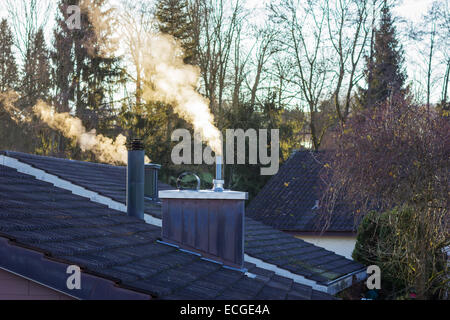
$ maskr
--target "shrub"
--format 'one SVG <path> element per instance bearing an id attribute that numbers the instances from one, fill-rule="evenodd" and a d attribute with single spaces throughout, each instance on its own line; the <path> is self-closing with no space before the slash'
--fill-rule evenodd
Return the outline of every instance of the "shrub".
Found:
<path id="1" fill-rule="evenodd" d="M 366 265 L 377 265 L 381 268 L 382 284 L 382 290 L 385 298 L 400 298 L 409 292 L 416 292 L 418 298 L 424 299 L 437 298 L 443 295 L 448 285 L 447 257 L 442 249 L 449 244 L 447 239 L 435 227 L 441 223 L 435 221 L 435 215 L 420 211 L 411 207 L 403 206 L 385 212 L 381 214 L 373 211 L 366 215 L 359 227 L 353 258 Z"/>

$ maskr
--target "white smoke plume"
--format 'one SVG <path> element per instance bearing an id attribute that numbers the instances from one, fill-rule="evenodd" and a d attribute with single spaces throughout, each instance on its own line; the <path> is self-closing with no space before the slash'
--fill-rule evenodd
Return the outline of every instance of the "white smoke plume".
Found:
<path id="1" fill-rule="evenodd" d="M 200 132 L 203 138 L 218 155 L 221 154 L 221 133 L 214 125 L 214 118 L 209 109 L 209 104 L 207 100 L 198 93 L 195 89 L 199 79 L 199 69 L 195 67 L 183 63 L 182 55 L 176 53 L 180 51 L 179 47 L 172 37 L 158 34 L 147 35 L 146 44 L 146 49 L 143 53 L 144 70 L 145 78 L 149 82 L 144 86 L 143 95 L 144 99 L 149 100 L 163 101 L 174 106 L 174 110 L 184 119 L 193 125 L 196 132 Z"/>
<path id="2" fill-rule="evenodd" d="M 120 48 L 128 48 L 130 55 L 137 59 L 142 68 L 143 82 L 143 98 L 148 101 L 158 101 L 170 104 L 174 107 L 174 111 L 184 119 L 193 125 L 195 131 L 200 133 L 203 139 L 217 155 L 222 155 L 222 145 L 221 134 L 214 124 L 214 118 L 209 108 L 209 101 L 196 91 L 200 77 L 200 71 L 198 67 L 188 65 L 183 62 L 182 48 L 172 36 L 145 29 L 137 30 L 136 25 L 137 21 L 130 18 L 130 14 L 119 9 L 114 12 L 115 18 L 114 23 L 117 23 L 117 34 L 115 38 L 103 36 L 109 33 L 111 20 L 107 18 L 102 19 L 100 10 L 92 0 L 84 0 L 82 8 L 87 9 L 91 22 L 94 26 L 98 40 L 103 41 L 100 45 L 105 56 L 117 56 L 119 52 L 112 52 Z M 133 44 L 131 49 L 129 43 Z"/>
<path id="3" fill-rule="evenodd" d="M 80 0 L 80 9 L 87 13 L 91 23 L 95 28 L 95 38 L 88 39 L 84 39 L 84 46 L 86 46 L 89 54 L 93 56 L 98 55 L 107 58 L 112 58 L 115 56 L 112 54 L 118 50 L 119 42 L 116 32 L 119 26 L 119 17 L 116 16 L 115 8 L 112 7 L 105 9 L 98 5 L 95 0 Z"/>
<path id="4" fill-rule="evenodd" d="M 82 151 L 89 151 L 93 152 L 97 159 L 102 162 L 119 165 L 122 164 L 127 164 L 127 158 L 126 137 L 120 134 L 114 140 L 110 138 L 106 137 L 101 134 L 96 134 L 96 130 L 94 129 L 88 132 L 82 124 L 80 119 L 72 116 L 68 113 L 57 113 L 52 107 L 41 101 L 40 100 L 33 108 L 34 113 L 51 128 L 59 131 L 67 138 L 76 141 Z M 147 156 L 145 162 L 149 164 L 150 160 Z"/>
<path id="5" fill-rule="evenodd" d="M 18 100 L 20 96 L 16 91 L 11 90 L 6 92 L 0 93 L 0 106 L 9 116 L 12 120 L 18 124 L 26 122 L 28 123 L 31 121 L 31 117 L 29 115 L 27 110 L 21 110 L 15 105 Z"/>
<path id="6" fill-rule="evenodd" d="M 30 123 L 32 120 L 32 112 L 35 114 L 51 128 L 60 131 L 65 137 L 75 141 L 83 152 L 88 151 L 93 152 L 97 159 L 102 162 L 119 165 L 123 164 L 127 164 L 127 158 L 126 137 L 121 134 L 117 136 L 115 140 L 96 133 L 95 129 L 88 132 L 80 119 L 72 116 L 68 113 L 58 113 L 50 106 L 44 102 L 40 101 L 30 110 L 27 109 L 21 110 L 15 105 L 20 96 L 17 92 L 9 91 L 4 93 L 0 93 L 0 106 L 8 115 L 11 119 L 17 123 Z M 146 157 L 144 162 L 149 163 L 150 159 Z"/>

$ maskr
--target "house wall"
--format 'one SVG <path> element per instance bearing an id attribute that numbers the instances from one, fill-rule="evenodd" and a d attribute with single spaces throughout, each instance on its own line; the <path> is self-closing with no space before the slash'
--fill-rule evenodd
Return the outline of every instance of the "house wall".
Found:
<path id="1" fill-rule="evenodd" d="M 354 249 L 356 242 L 356 236 L 348 235 L 350 236 L 336 236 L 322 235 L 324 236 L 316 235 L 305 235 L 296 235 L 296 237 L 320 247 L 322 247 L 337 254 L 344 256 L 349 259 L 352 259 L 351 255 Z"/>
<path id="2" fill-rule="evenodd" d="M 73 298 L 29 280 L 26 279 L 4 270 L 0 268 L 0 300 L 73 300 Z"/>

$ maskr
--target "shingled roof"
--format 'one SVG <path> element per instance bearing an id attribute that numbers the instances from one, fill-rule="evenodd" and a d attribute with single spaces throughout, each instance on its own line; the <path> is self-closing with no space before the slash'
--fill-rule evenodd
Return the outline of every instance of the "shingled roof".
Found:
<path id="1" fill-rule="evenodd" d="M 330 293 L 335 293 L 352 283 L 354 276 L 359 280 L 366 275 L 362 265 L 274 229 L 247 217 L 245 223 L 245 258 L 247 271 L 258 276 L 253 280 L 241 272 L 225 269 L 219 265 L 212 265 L 196 257 L 155 242 L 161 235 L 160 225 L 161 209 L 160 204 L 150 201 L 146 203 L 146 220 L 151 224 L 144 224 L 124 215 L 126 168 L 11 152 L 2 152 L 10 167 L 20 167 L 19 171 L 26 171 L 42 180 L 51 182 L 59 188 L 46 184 L 47 191 L 39 192 L 44 182 L 3 167 L 2 178 L 15 187 L 0 189 L 2 199 L 2 214 L 9 213 L 5 216 L 0 216 L 6 227 L 0 226 L 0 233 L 21 243 L 38 247 L 50 256 L 77 263 L 89 271 L 113 278 L 116 283 L 133 287 L 147 285 L 142 290 L 157 297 L 170 298 L 217 298 L 234 296 L 239 299 L 261 298 L 262 291 L 269 296 L 270 288 L 263 289 L 271 283 L 275 286 L 282 285 L 274 280 L 284 282 L 279 298 L 288 298 L 294 286 L 304 284 L 314 292 L 313 288 Z M 197 281 L 202 283 L 208 269 L 230 280 L 222 281 L 211 273 L 211 282 L 225 285 L 215 291 L 201 290 L 189 297 L 189 288 L 197 288 Z M 250 293 L 243 284 L 239 295 L 230 289 L 236 284 L 238 288 L 240 281 L 261 281 L 253 285 L 260 290 Z M 162 289 L 165 279 L 177 282 L 168 284 L 170 290 Z M 90 202 L 65 190 L 89 197 Z M 15 213 L 22 215 L 28 219 L 17 219 Z M 192 276 L 184 275 L 191 272 L 189 268 L 192 262 Z M 161 189 L 171 187 L 160 183 Z M 15 230 L 9 228 L 18 223 Z M 52 194 L 56 196 L 49 201 Z M 18 202 L 22 205 L 14 207 Z"/>
<path id="2" fill-rule="evenodd" d="M 302 150 L 294 153 L 283 165 L 277 174 L 272 177 L 264 187 L 252 201 L 246 210 L 247 216 L 280 230 L 296 232 L 355 232 L 359 221 L 347 210 L 345 205 L 340 205 L 339 209 L 328 216 L 324 216 L 315 208 L 321 196 L 319 173 L 323 165 L 320 159 L 324 154 L 307 150 Z"/>

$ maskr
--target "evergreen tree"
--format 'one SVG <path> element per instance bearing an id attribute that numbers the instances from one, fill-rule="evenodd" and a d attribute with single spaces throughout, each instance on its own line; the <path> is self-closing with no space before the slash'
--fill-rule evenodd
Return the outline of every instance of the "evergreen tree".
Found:
<path id="1" fill-rule="evenodd" d="M 0 93 L 2 93 L 12 89 L 15 89 L 18 83 L 18 70 L 16 62 L 14 55 L 12 51 L 13 43 L 13 36 L 9 27 L 6 19 L 2 19 L 0 23 Z"/>
<path id="2" fill-rule="evenodd" d="M 56 27 L 53 32 L 54 36 L 53 47 L 51 53 L 51 57 L 54 67 L 54 83 L 55 91 L 54 104 L 58 112 L 70 112 L 69 102 L 73 96 L 73 80 L 70 78 L 74 71 L 73 56 L 73 40 L 71 36 L 71 32 L 66 23 L 68 17 L 63 13 L 67 12 L 67 7 L 72 4 L 76 3 L 76 1 L 61 1 L 59 5 L 59 10 L 61 14 L 58 14 L 56 18 Z"/>
<path id="3" fill-rule="evenodd" d="M 21 87 L 22 98 L 19 105 L 23 108 L 31 107 L 39 100 L 49 101 L 51 85 L 51 68 L 49 62 L 49 53 L 45 41 L 43 29 L 41 28 L 32 38 L 32 43 L 28 48 L 25 57 Z"/>
<path id="4" fill-rule="evenodd" d="M 4 104 L 8 103 L 6 96 L 10 90 L 15 90 L 19 82 L 18 79 L 18 69 L 12 49 L 14 41 L 12 33 L 6 19 L 0 21 L 0 150 L 9 149 L 21 149 L 20 141 L 17 141 L 17 137 L 21 132 L 20 128 L 17 123 L 12 120 L 9 113 L 7 112 Z"/>
<path id="5" fill-rule="evenodd" d="M 180 41 L 184 51 L 184 63 L 195 64 L 196 48 L 196 44 L 193 35 L 193 25 L 189 17 L 189 8 L 187 0 L 158 0 L 156 7 L 156 11 L 155 15 L 158 20 L 158 27 L 161 32 L 172 35 L 176 39 Z"/>
<path id="6" fill-rule="evenodd" d="M 403 68 L 404 58 L 404 54 L 402 46 L 400 45 L 396 35 L 396 31 L 389 7 L 385 1 L 382 10 L 381 20 L 379 27 L 375 32 L 375 38 L 372 55 L 366 58 L 367 62 L 365 71 L 367 84 L 367 89 L 360 88 L 360 95 L 359 99 L 362 107 L 372 107 L 379 103 L 381 103 L 391 96 L 399 94 L 404 95 L 405 91 L 404 87 L 407 77 Z"/>
<path id="7" fill-rule="evenodd" d="M 67 7 L 73 5 L 80 5 L 81 0 L 60 0 L 54 37 L 52 59 L 55 69 L 55 88 L 56 92 L 55 103 L 57 110 L 61 112 L 68 112 L 73 105 L 76 116 L 80 118 L 88 130 L 95 128 L 99 133 L 106 134 L 110 133 L 115 121 L 113 110 L 113 94 L 118 83 L 122 78 L 122 72 L 118 64 L 119 58 L 104 57 L 100 52 L 100 47 L 94 27 L 89 19 L 88 11 L 81 10 L 81 29 L 70 29 L 66 23 L 69 17 Z M 101 9 L 107 1 L 104 0 L 96 0 L 92 4 Z M 60 136 L 60 152 L 64 151 L 64 139 Z M 72 149 L 72 156 L 79 157 L 79 149 Z M 105 12 L 99 19 L 110 13 Z"/>
<path id="8" fill-rule="evenodd" d="M 74 103 L 77 116 L 89 123 L 88 127 L 95 127 L 101 119 L 97 113 L 101 111 L 103 106 L 109 102 L 108 95 L 116 81 L 121 76 L 120 69 L 117 64 L 118 59 L 105 57 L 101 55 L 94 27 L 89 19 L 88 12 L 81 11 L 81 29 L 69 29 L 66 23 L 68 18 L 67 7 L 71 5 L 79 5 L 81 0 L 61 0 L 59 6 L 59 13 L 57 19 L 57 26 L 54 32 L 55 40 L 52 56 L 56 71 L 57 104 L 65 111 L 69 108 L 70 100 Z M 106 0 L 95 0 L 94 5 L 100 8 L 105 4 Z"/>
<path id="9" fill-rule="evenodd" d="M 49 51 L 46 44 L 43 30 L 41 27 L 36 33 L 31 35 L 30 42 L 25 53 L 24 65 L 22 71 L 22 75 L 20 89 L 21 96 L 18 102 L 18 106 L 22 109 L 27 109 L 28 111 L 40 100 L 49 102 L 51 99 L 50 92 L 52 87 L 51 70 L 49 59 Z M 31 124 L 20 125 L 22 128 L 21 136 L 26 135 L 27 137 L 23 139 L 23 143 L 26 147 L 26 152 L 37 152 L 41 154 L 47 154 L 52 145 L 50 136 L 52 131 L 48 128 L 35 123 Z"/>

